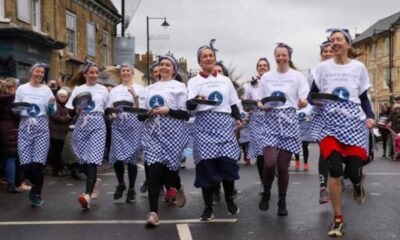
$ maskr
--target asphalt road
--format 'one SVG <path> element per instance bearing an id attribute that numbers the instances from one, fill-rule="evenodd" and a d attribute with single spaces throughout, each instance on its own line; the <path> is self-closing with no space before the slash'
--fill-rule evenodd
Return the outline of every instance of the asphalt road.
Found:
<path id="1" fill-rule="evenodd" d="M 101 196 L 93 202 L 92 207 L 89 211 L 82 211 L 77 200 L 80 193 L 84 190 L 85 182 L 70 179 L 46 176 L 43 194 L 45 204 L 39 208 L 30 207 L 27 193 L 15 194 L 0 193 L 0 240 L 24 239 L 55 239 L 59 240 L 80 239 L 112 240 L 127 239 L 227 239 L 231 240 L 246 239 L 294 239 L 305 239 L 314 240 L 327 239 L 327 229 L 332 219 L 330 204 L 319 205 L 319 187 L 317 169 L 317 159 L 318 149 L 316 145 L 311 145 L 310 172 L 294 172 L 291 166 L 290 183 L 287 200 L 289 213 L 287 217 L 277 217 L 277 188 L 275 183 L 272 193 L 270 208 L 266 213 L 258 210 L 260 184 L 255 165 L 247 166 L 241 165 L 241 178 L 236 184 L 240 193 L 236 202 L 242 211 L 236 216 L 228 215 L 224 202 L 214 207 L 215 221 L 207 223 L 198 221 L 203 209 L 201 191 L 193 187 L 194 173 L 193 163 L 189 160 L 186 168 L 180 172 L 188 200 L 186 207 L 179 209 L 160 201 L 159 215 L 162 222 L 158 228 L 149 230 L 144 228 L 148 206 L 148 199 L 146 194 L 137 193 L 137 202 L 130 204 L 114 201 L 112 197 L 116 183 L 112 169 L 101 170 L 98 177 L 102 177 Z M 377 151 L 375 160 L 365 168 L 366 175 L 365 184 L 368 195 L 365 204 L 359 206 L 351 199 L 351 185 L 346 187 L 343 203 L 344 214 L 347 230 L 344 239 L 358 240 L 375 239 L 383 240 L 400 239 L 400 163 L 379 157 L 381 152 Z M 144 171 L 140 169 L 136 188 L 137 192 L 144 178 Z"/>

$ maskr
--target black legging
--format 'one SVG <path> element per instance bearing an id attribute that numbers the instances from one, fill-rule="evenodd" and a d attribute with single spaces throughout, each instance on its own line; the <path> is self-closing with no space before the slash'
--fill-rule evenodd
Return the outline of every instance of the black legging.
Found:
<path id="1" fill-rule="evenodd" d="M 64 169 L 64 164 L 62 161 L 62 152 L 64 144 L 64 140 L 60 140 L 51 138 L 50 141 L 50 147 L 48 157 L 49 163 L 51 164 L 53 171 L 54 174 L 56 174 Z"/>
<path id="2" fill-rule="evenodd" d="M 211 207 L 212 205 L 213 193 L 219 191 L 220 184 L 219 183 L 208 187 L 202 187 L 203 198 L 205 203 L 206 207 Z M 233 200 L 233 193 L 234 185 L 234 181 L 230 181 L 222 180 L 222 184 L 224 189 L 225 201 L 228 202 Z"/>
<path id="3" fill-rule="evenodd" d="M 134 188 L 137 176 L 138 169 L 136 164 L 127 163 L 128 169 L 128 174 L 129 184 L 129 188 L 132 189 Z M 119 185 L 125 185 L 124 176 L 124 170 L 125 172 L 124 163 L 121 161 L 116 161 L 113 166 L 114 166 L 114 168 L 118 182 Z"/>
<path id="4" fill-rule="evenodd" d="M 22 166 L 24 167 L 25 177 L 31 182 L 33 186 L 31 191 L 36 195 L 41 195 L 42 187 L 43 187 L 44 175 L 43 171 L 44 167 L 44 165 L 40 163 L 29 163 L 29 164 Z"/>
<path id="5" fill-rule="evenodd" d="M 302 143 L 303 159 L 304 163 L 308 163 L 309 152 L 308 145 L 310 143 L 306 142 L 302 142 Z M 295 154 L 295 160 L 298 161 L 300 160 L 300 154 Z"/>
<path id="6" fill-rule="evenodd" d="M 85 193 L 89 195 L 91 195 L 93 191 L 97 178 L 97 168 L 96 164 L 83 164 L 81 165 L 83 173 L 85 174 L 87 178 L 86 183 L 86 188 Z"/>
<path id="7" fill-rule="evenodd" d="M 256 159 L 257 167 L 261 183 L 263 183 L 263 179 L 264 163 L 264 157 L 263 155 L 259 155 L 258 157 L 257 155 L 257 161 Z"/>
<path id="8" fill-rule="evenodd" d="M 168 183 L 168 185 L 177 189 L 181 189 L 181 182 L 179 174 L 179 171 L 173 171 L 169 170 L 166 166 L 160 163 L 156 163 L 148 166 L 149 171 L 148 180 L 147 178 L 148 186 L 148 192 L 150 207 L 150 212 L 158 212 L 158 205 L 159 193 L 162 183 Z"/>
<path id="9" fill-rule="evenodd" d="M 321 188 L 325 187 L 326 189 L 327 185 L 329 172 L 329 164 L 327 160 L 322 158 L 322 156 L 319 157 L 318 166 L 319 176 L 320 182 L 320 186 Z"/>
<path id="10" fill-rule="evenodd" d="M 278 168 L 278 190 L 279 194 L 286 194 L 288 186 L 289 178 L 288 170 L 292 154 L 292 153 L 286 150 L 269 147 L 264 147 L 264 170 L 263 175 L 264 179 L 263 184 L 264 182 L 264 192 L 266 193 L 270 192 L 271 187 L 275 176 L 275 169 Z"/>
<path id="11" fill-rule="evenodd" d="M 383 151 L 384 155 L 386 155 L 387 147 L 388 142 L 389 130 L 388 130 L 385 128 L 383 128 L 379 127 L 379 131 L 381 135 L 382 141 Z"/>

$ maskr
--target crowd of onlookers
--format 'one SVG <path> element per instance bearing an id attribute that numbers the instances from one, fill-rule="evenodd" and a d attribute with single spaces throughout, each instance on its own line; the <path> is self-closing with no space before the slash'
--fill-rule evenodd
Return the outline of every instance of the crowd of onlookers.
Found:
<path id="1" fill-rule="evenodd" d="M 18 157 L 18 133 L 19 117 L 11 111 L 11 106 L 14 102 L 15 94 L 19 81 L 15 78 L 5 78 L 0 80 L 0 167 L 1 185 L 5 187 L 9 193 L 17 193 L 30 190 L 30 186 L 24 182 L 23 170 L 21 169 Z M 52 172 L 52 175 L 58 177 L 70 176 L 76 179 L 80 179 L 78 164 L 72 152 L 69 139 L 71 138 L 72 129 L 70 129 L 73 124 L 74 119 L 70 116 L 69 111 L 64 107 L 72 91 L 65 86 L 63 80 L 50 80 L 46 83 L 52 91 L 56 99 L 57 109 L 55 113 L 49 118 L 50 140 L 50 146 L 47 163 L 47 169 Z"/>

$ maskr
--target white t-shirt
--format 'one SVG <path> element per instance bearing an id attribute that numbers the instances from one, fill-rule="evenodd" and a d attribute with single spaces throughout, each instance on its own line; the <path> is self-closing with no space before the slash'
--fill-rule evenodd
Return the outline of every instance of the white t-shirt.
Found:
<path id="1" fill-rule="evenodd" d="M 174 110 L 184 110 L 186 111 L 187 91 L 185 84 L 176 80 L 171 80 L 167 81 L 159 81 L 149 86 L 144 89 L 144 93 L 140 97 L 140 104 L 142 108 L 151 109 L 164 106 Z"/>
<path id="2" fill-rule="evenodd" d="M 360 103 L 359 96 L 364 92 L 370 88 L 370 84 L 368 74 L 364 64 L 356 60 L 351 60 L 351 62 L 347 64 L 343 65 L 339 65 L 334 62 L 332 58 L 319 64 L 316 69 L 315 73 L 314 80 L 317 86 L 321 93 L 327 93 L 336 95 L 340 98 L 345 100 L 349 100 L 355 103 Z"/>
<path id="3" fill-rule="evenodd" d="M 244 92 L 243 99 L 248 100 L 253 100 L 257 101 L 262 99 L 263 98 L 261 85 L 259 82 L 258 84 L 254 86 L 248 83 L 244 84 Z"/>
<path id="4" fill-rule="evenodd" d="M 132 94 L 128 91 L 128 87 L 125 86 L 121 84 L 112 89 L 109 94 L 109 100 L 107 104 L 107 107 L 113 107 L 113 103 L 119 101 L 127 101 L 133 103 L 134 103 L 134 100 Z M 136 94 L 139 98 L 143 95 L 144 91 L 144 87 L 138 84 L 134 83 L 133 84 L 133 89 Z M 135 106 L 138 107 L 140 106 Z"/>
<path id="5" fill-rule="evenodd" d="M 35 117 L 45 115 L 47 114 L 47 108 L 49 104 L 49 101 L 52 97 L 54 100 L 54 95 L 48 86 L 42 84 L 40 87 L 33 87 L 30 82 L 29 82 L 22 85 L 17 88 L 14 102 L 24 102 L 32 104 L 27 110 L 21 112 L 20 116 L 28 116 Z M 56 104 L 54 104 L 54 110 L 56 110 Z"/>
<path id="6" fill-rule="evenodd" d="M 306 79 L 304 75 L 298 71 L 291 69 L 284 73 L 280 73 L 275 70 L 266 73 L 262 76 L 261 81 L 261 85 L 263 97 L 276 96 L 282 96 L 282 95 L 286 97 L 286 101 L 284 105 L 277 108 L 280 109 L 292 107 L 298 109 L 298 101 L 306 99 L 309 93 L 310 89 Z"/>
<path id="7" fill-rule="evenodd" d="M 209 111 L 222 112 L 227 113 L 231 113 L 231 106 L 236 104 L 237 105 L 240 101 L 237 94 L 232 82 L 229 78 L 222 75 L 218 75 L 215 77 L 211 75 L 204 79 L 200 74 L 188 80 L 188 99 L 192 99 L 198 96 L 204 96 L 209 100 L 213 100 L 219 102 L 219 104 L 214 106 L 204 105 L 199 104 L 193 112 Z"/>
<path id="8" fill-rule="evenodd" d="M 74 108 L 72 104 L 74 97 L 83 92 L 90 92 L 92 96 L 92 102 L 85 110 L 85 112 L 100 112 L 104 113 L 104 110 L 108 101 L 109 95 L 107 88 L 105 86 L 98 84 L 91 86 L 85 84 L 80 86 L 75 87 L 66 105 L 67 108 L 72 109 Z"/>

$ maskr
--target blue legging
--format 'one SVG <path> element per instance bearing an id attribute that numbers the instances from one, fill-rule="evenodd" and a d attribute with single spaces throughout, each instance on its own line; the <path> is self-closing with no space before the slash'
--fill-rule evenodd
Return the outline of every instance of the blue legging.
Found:
<path id="1" fill-rule="evenodd" d="M 9 187 L 10 186 L 15 187 L 16 169 L 16 157 L 8 157 L 6 160 L 6 175 Z"/>

